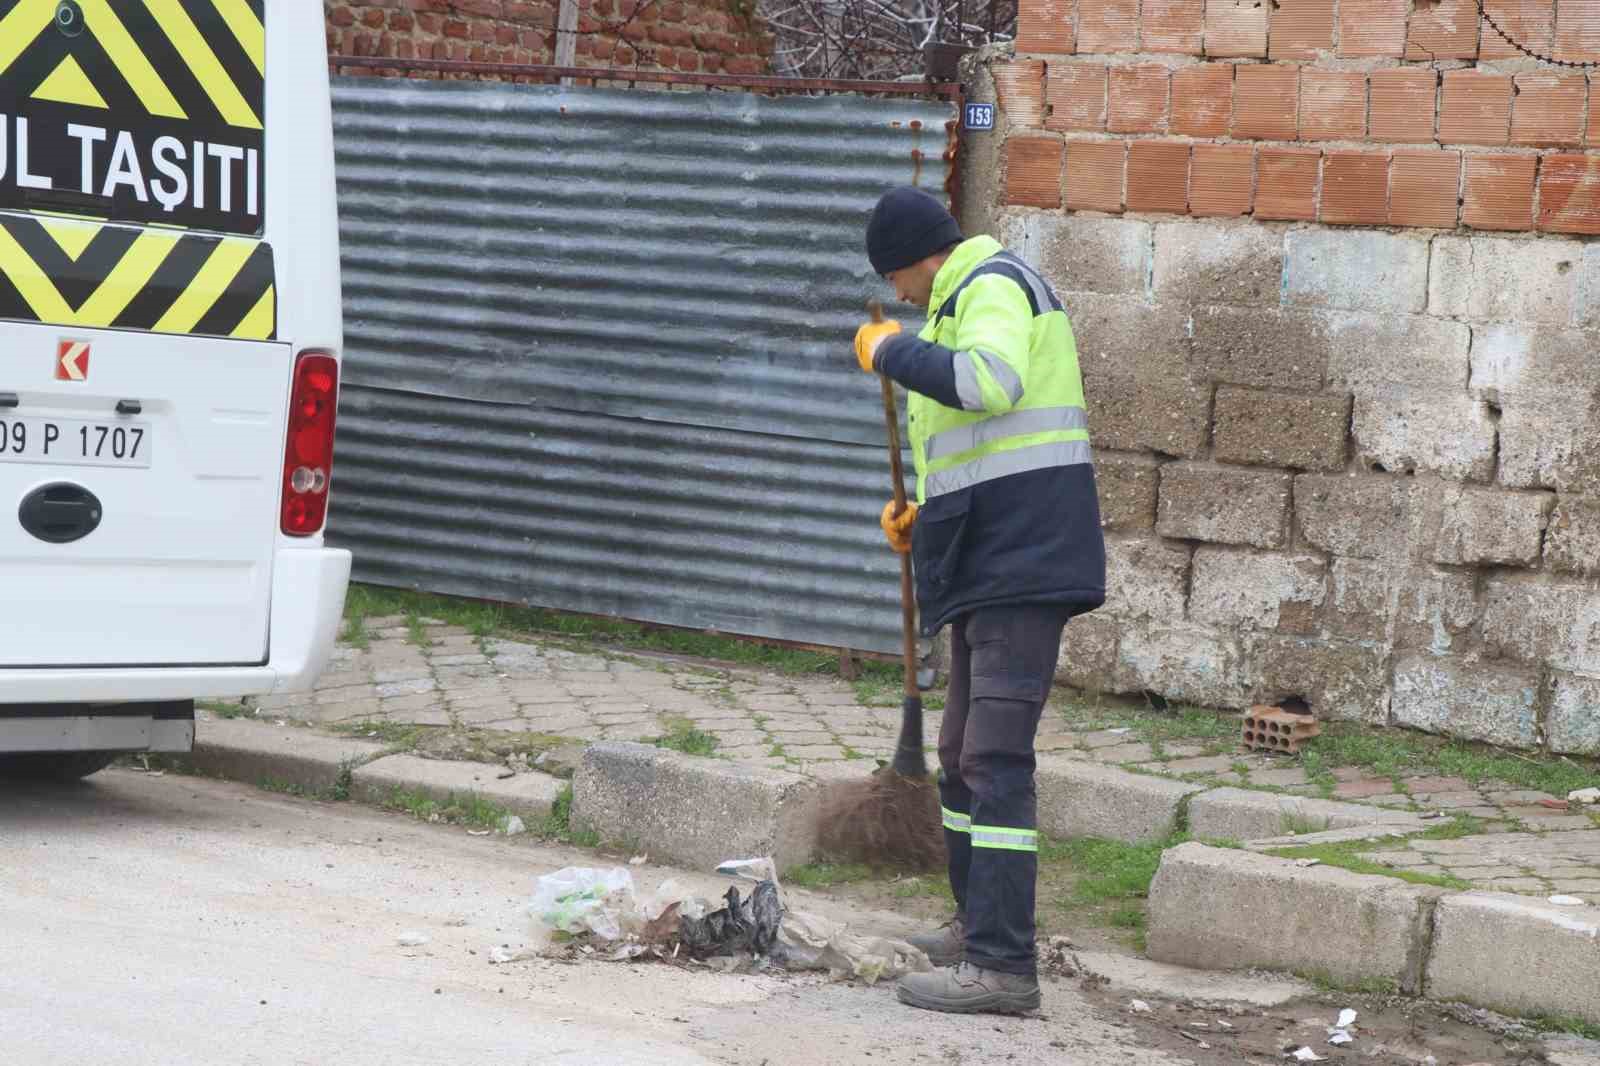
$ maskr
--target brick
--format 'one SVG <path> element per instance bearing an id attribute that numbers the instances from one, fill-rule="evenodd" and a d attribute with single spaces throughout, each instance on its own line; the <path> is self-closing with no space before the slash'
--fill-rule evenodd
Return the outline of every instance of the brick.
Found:
<path id="1" fill-rule="evenodd" d="M 1544 157 L 1540 165 L 1538 227 L 1548 232 L 1600 235 L 1600 157 L 1581 154 L 1557 154 Z"/>
<path id="2" fill-rule="evenodd" d="M 1468 154 L 1465 161 L 1462 223 L 1476 229 L 1499 230 L 1529 230 L 1533 224 L 1533 200 L 1537 155 L 1480 155 Z"/>
<path id="3" fill-rule="evenodd" d="M 1267 0 L 1206 0 L 1205 19 L 1205 54 L 1219 58 L 1266 57 L 1267 45 L 1269 11 Z"/>
<path id="4" fill-rule="evenodd" d="M 1493 9 L 1496 22 L 1515 40 L 1540 53 L 1550 54 L 1553 46 L 1553 36 L 1555 7 L 1546 0 L 1500 0 Z M 1522 58 L 1522 54 L 1491 27 L 1485 18 L 1480 29 L 1480 60 Z"/>
<path id="5" fill-rule="evenodd" d="M 1143 296 L 1147 291 L 1151 269 L 1152 227 L 1148 222 L 1077 215 L 1029 215 L 1006 234 L 1007 243 L 1038 269 L 1059 292 L 1127 293 Z"/>
<path id="6" fill-rule="evenodd" d="M 1077 38 L 1078 52 L 1088 54 L 1130 53 L 1138 51 L 1139 24 L 1138 19 L 1139 0 L 1096 0 L 1090 3 L 1080 3 Z"/>
<path id="7" fill-rule="evenodd" d="M 1387 221 L 1390 155 L 1386 152 L 1353 150 L 1330 150 L 1325 154 L 1323 166 L 1323 183 L 1319 211 L 1321 221 L 1334 224 L 1381 225 Z"/>
<path id="8" fill-rule="evenodd" d="M 1167 620 L 1183 617 L 1189 584 L 1191 550 L 1185 545 L 1168 543 L 1155 539 L 1127 539 L 1111 538 L 1106 542 L 1107 600 L 1102 610 L 1107 617 L 1128 620 Z"/>
<path id="9" fill-rule="evenodd" d="M 1536 583 L 1520 578 L 1491 578 L 1485 585 L 1481 626 L 1485 654 L 1533 663 L 1543 662 L 1558 670 L 1600 676 L 1600 593 L 1588 585 Z"/>
<path id="10" fill-rule="evenodd" d="M 1370 76 L 1370 136 L 1375 142 L 1426 143 L 1434 140 L 1436 102 L 1438 75 L 1431 69 L 1405 68 L 1372 72 Z"/>
<path id="11" fill-rule="evenodd" d="M 1552 678 L 1552 688 L 1546 724 L 1546 737 L 1550 751 L 1563 754 L 1600 755 L 1600 717 L 1593 709 L 1600 704 L 1600 678 L 1577 674 L 1555 673 Z"/>
<path id="12" fill-rule="evenodd" d="M 1072 210 L 1095 210 L 1114 213 L 1122 211 L 1126 154 L 1126 142 L 1072 141 L 1066 145 L 1064 206 Z"/>
<path id="13" fill-rule="evenodd" d="M 1475 59 L 1478 52 L 1478 0 L 1437 0 L 1432 4 L 1414 6 L 1410 21 L 1406 59 L 1422 61 L 1436 61 L 1446 59 Z"/>
<path id="14" fill-rule="evenodd" d="M 1438 123 L 1438 138 L 1443 143 L 1490 145 L 1505 145 L 1509 139 L 1513 82 L 1511 77 L 1474 71 L 1448 71 L 1443 74 Z"/>
<path id="15" fill-rule="evenodd" d="M 999 105 L 1007 120 L 1014 127 L 1024 129 L 1037 129 L 1042 127 L 1044 119 L 1044 91 L 1045 63 L 1039 59 L 996 64 L 992 68 Z"/>
<path id="16" fill-rule="evenodd" d="M 1108 73 L 1105 65 L 1051 62 L 1046 79 L 1046 98 L 1050 111 L 1044 123 L 1047 129 L 1065 132 L 1079 130 L 1100 131 L 1106 128 L 1107 112 Z"/>
<path id="17" fill-rule="evenodd" d="M 1271 18 L 1269 55 L 1272 60 L 1315 60 L 1331 52 L 1333 47 L 1334 15 L 1334 0 L 1279 0 Z"/>
<path id="18" fill-rule="evenodd" d="M 1556 504 L 1550 520 L 1544 550 L 1544 559 L 1547 566 L 1555 571 L 1591 577 L 1600 576 L 1600 499 L 1575 496 L 1562 496 Z"/>
<path id="19" fill-rule="evenodd" d="M 1169 124 L 1171 132 L 1191 137 L 1218 138 L 1226 136 L 1232 122 L 1234 65 L 1230 64 L 1202 64 L 1174 71 L 1171 82 L 1171 114 Z"/>
<path id="20" fill-rule="evenodd" d="M 1266 633 L 1254 636 L 1247 645 L 1247 653 L 1255 678 L 1251 699 L 1272 704 L 1295 696 L 1305 701 L 1319 720 L 1352 721 L 1386 726 L 1389 712 L 1388 663 L 1384 649 L 1374 643 L 1299 637 L 1289 634 Z M 1260 783 L 1259 777 L 1252 775 L 1252 783 Z"/>
<path id="21" fill-rule="evenodd" d="M 1062 145 L 1059 141 L 1036 138 L 1017 137 L 1006 141 L 1006 202 L 1015 205 L 1053 208 L 1061 206 Z"/>
<path id="22" fill-rule="evenodd" d="M 1303 68 L 1301 72 L 1299 126 L 1300 136 L 1307 140 L 1360 140 L 1366 136 L 1367 103 L 1367 83 L 1365 74 L 1322 71 Z"/>
<path id="23" fill-rule="evenodd" d="M 1209 387 L 1193 375 L 1188 361 L 1189 345 L 1186 316 L 1181 308 L 1152 306 L 1142 297 L 1085 294 L 1073 295 L 1070 300 L 1092 426 L 1092 439 L 1097 447 L 1125 451 L 1151 451 L 1171 456 L 1196 457 L 1207 444 L 1211 400 Z"/>
<path id="24" fill-rule="evenodd" d="M 1227 145 L 1195 144 L 1191 164 L 1190 211 L 1197 216 L 1235 216 L 1250 212 L 1253 195 L 1254 169 L 1254 149 L 1247 145 Z"/>
<path id="25" fill-rule="evenodd" d="M 1346 394 L 1304 394 L 1261 391 L 1224 385 L 1216 392 L 1214 416 L 1214 457 L 1223 462 L 1314 470 L 1342 470 L 1346 460 L 1352 398 Z"/>
<path id="26" fill-rule="evenodd" d="M 1195 307 L 1190 316 L 1194 371 L 1205 378 L 1223 383 L 1262 388 L 1314 391 L 1321 388 L 1332 345 L 1325 316 L 1319 314 L 1261 308 Z"/>
<path id="27" fill-rule="evenodd" d="M 1410 493 L 1408 480 L 1391 476 L 1302 474 L 1295 479 L 1294 494 L 1295 517 L 1301 538 L 1309 545 L 1340 556 L 1362 559 L 1382 559 L 1403 550 L 1410 531 Z"/>
<path id="28" fill-rule="evenodd" d="M 382 9 L 373 8 L 363 12 L 361 16 L 361 21 L 363 25 L 373 28 L 380 28 L 384 26 L 386 22 L 386 16 Z"/>
<path id="29" fill-rule="evenodd" d="M 1155 521 L 1159 475 L 1159 461 L 1152 457 L 1140 454 L 1111 453 L 1097 450 L 1094 457 L 1095 475 L 1099 499 L 1102 528 L 1114 532 L 1133 532 L 1153 529 Z"/>
<path id="30" fill-rule="evenodd" d="M 1443 526 L 1435 543 L 1432 558 L 1435 563 L 1458 565 L 1532 566 L 1539 560 L 1544 533 L 1556 502 L 1554 494 L 1543 492 L 1509 492 L 1504 490 L 1466 488 L 1460 490 L 1449 509 L 1449 519 Z"/>
<path id="31" fill-rule="evenodd" d="M 1345 58 L 1402 57 L 1406 46 L 1406 22 L 1408 5 L 1391 0 L 1339 0 L 1340 41 L 1338 55 Z"/>
<path id="32" fill-rule="evenodd" d="M 1454 229 L 1458 221 L 1461 178 L 1461 153 L 1452 151 L 1432 150 L 1400 150 L 1395 152 L 1391 163 L 1389 221 L 1393 225 Z"/>
<path id="33" fill-rule="evenodd" d="M 1021 53 L 1071 54 L 1076 49 L 1076 35 L 1073 17 L 1074 0 L 1032 0 L 1018 7 L 1016 49 Z"/>
<path id="34" fill-rule="evenodd" d="M 1255 214 L 1258 219 L 1309 221 L 1316 217 L 1322 151 L 1318 149 L 1263 147 L 1259 154 Z"/>
<path id="35" fill-rule="evenodd" d="M 1600 412 L 1592 412 L 1588 402 L 1574 403 L 1572 397 L 1586 394 L 1593 386 L 1594 333 L 1513 323 L 1502 323 L 1480 328 L 1474 335 L 1470 394 L 1498 405 L 1503 411 L 1499 424 L 1499 482 L 1507 487 L 1554 488 L 1561 492 L 1587 492 L 1600 478 Z"/>
<path id="36" fill-rule="evenodd" d="M 1395 666 L 1391 712 L 1396 723 L 1430 732 L 1527 749 L 1536 745 L 1536 707 L 1540 673 L 1536 667 L 1412 653 L 1402 658 Z"/>
<path id="37" fill-rule="evenodd" d="M 1427 305 L 1430 246 L 1427 240 L 1384 232 L 1313 229 L 1291 231 L 1286 237 L 1286 267 L 1284 277 L 1284 303 L 1380 313 L 1421 314 Z"/>
<path id="38" fill-rule="evenodd" d="M 1195 221 L 1164 223 L 1155 226 L 1155 259 L 1150 277 L 1155 299 L 1186 305 L 1222 304 L 1276 307 L 1279 303 L 1284 261 L 1283 234 L 1249 223 Z"/>
<path id="39" fill-rule="evenodd" d="M 1190 55 L 1201 55 L 1205 15 L 1205 0 L 1142 0 L 1142 51 L 1149 53 L 1164 53 Z"/>
<path id="40" fill-rule="evenodd" d="M 341 6 L 333 8 L 328 12 L 328 21 L 332 26 L 345 27 L 353 26 L 357 20 L 353 11 L 348 7 Z"/>
<path id="41" fill-rule="evenodd" d="M 1111 68 L 1109 72 L 1108 129 L 1113 132 L 1128 133 L 1142 133 L 1161 132 L 1166 128 L 1168 107 L 1170 74 L 1167 68 L 1152 63 Z"/>
<path id="42" fill-rule="evenodd" d="M 1189 171 L 1190 145 L 1186 143 L 1141 141 L 1130 144 L 1127 167 L 1127 206 L 1130 211 L 1187 214 L 1187 190 Z"/>
<path id="43" fill-rule="evenodd" d="M 1576 146 L 1583 142 L 1587 96 L 1586 78 L 1582 74 L 1562 75 L 1542 73 L 1521 73 L 1514 78 L 1515 88 L 1510 139 L 1512 144 L 1536 146 Z"/>
<path id="44" fill-rule="evenodd" d="M 1233 127 L 1233 137 L 1273 140 L 1295 140 L 1297 133 L 1297 117 L 1299 86 L 1298 71 L 1295 67 L 1263 65 L 1240 66 L 1236 73 Z"/>
<path id="45" fill-rule="evenodd" d="M 1574 62 L 1592 62 L 1600 60 L 1600 0 L 1568 0 L 1556 6 L 1556 18 L 1554 42 L 1554 58 Z"/>
<path id="46" fill-rule="evenodd" d="M 1266 553 L 1200 546 L 1195 552 L 1189 603 L 1189 617 L 1203 624 L 1230 629 L 1275 629 L 1295 633 L 1309 633 L 1315 628 L 1318 609 L 1325 596 L 1326 563 L 1319 556 Z"/>
<path id="47" fill-rule="evenodd" d="M 1532 241 L 1485 236 L 1471 238 L 1448 236 L 1434 240 L 1429 283 L 1429 313 L 1478 322 L 1516 322 L 1524 326 L 1539 325 L 1564 326 L 1575 315 L 1581 294 L 1583 245 L 1573 241 L 1553 239 Z M 1505 347 L 1523 335 L 1502 332 L 1486 335 L 1481 352 L 1475 352 L 1480 388 L 1497 388 L 1502 377 L 1519 373 L 1521 354 Z"/>
<path id="48" fill-rule="evenodd" d="M 1161 536 L 1261 548 L 1279 548 L 1286 544 L 1292 477 L 1286 473 L 1225 467 L 1207 463 L 1177 462 L 1162 468 L 1158 506 L 1157 529 Z"/>

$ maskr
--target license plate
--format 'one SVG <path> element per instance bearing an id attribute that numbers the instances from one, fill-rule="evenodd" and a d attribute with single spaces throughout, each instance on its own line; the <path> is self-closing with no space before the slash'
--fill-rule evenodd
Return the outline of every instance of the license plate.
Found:
<path id="1" fill-rule="evenodd" d="M 0 462 L 148 468 L 151 464 L 152 436 L 148 423 L 130 421 L 98 422 L 65 419 L 0 417 Z"/>

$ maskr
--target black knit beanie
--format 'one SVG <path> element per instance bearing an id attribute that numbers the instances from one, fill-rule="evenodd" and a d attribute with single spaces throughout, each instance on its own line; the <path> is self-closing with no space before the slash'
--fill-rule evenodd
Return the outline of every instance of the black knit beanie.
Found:
<path id="1" fill-rule="evenodd" d="M 907 267 L 964 239 L 959 224 L 940 202 L 926 192 L 910 187 L 898 187 L 884 194 L 875 207 L 867 225 L 866 248 L 873 268 L 880 276 Z"/>

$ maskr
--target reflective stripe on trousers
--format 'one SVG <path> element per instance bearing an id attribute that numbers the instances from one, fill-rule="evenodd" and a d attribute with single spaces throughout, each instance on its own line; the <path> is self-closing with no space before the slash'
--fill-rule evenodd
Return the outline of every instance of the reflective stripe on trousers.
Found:
<path id="1" fill-rule="evenodd" d="M 975 448 L 983 444 L 1009 437 L 1062 430 L 1082 430 L 1088 427 L 1086 410 L 1078 405 L 1012 411 L 934 434 L 926 442 L 925 455 L 928 462 Z"/>
<path id="2" fill-rule="evenodd" d="M 924 497 L 929 498 L 957 491 L 985 481 L 1045 468 L 1091 463 L 1091 450 L 1088 440 L 1069 440 L 1040 444 L 983 455 L 963 463 L 926 475 Z"/>

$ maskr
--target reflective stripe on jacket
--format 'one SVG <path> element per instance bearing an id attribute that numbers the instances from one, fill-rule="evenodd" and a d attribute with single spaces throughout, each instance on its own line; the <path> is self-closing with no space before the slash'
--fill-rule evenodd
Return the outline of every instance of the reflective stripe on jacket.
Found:
<path id="1" fill-rule="evenodd" d="M 1006 603 L 1065 603 L 1079 611 L 1092 610 L 1104 601 L 1104 550 L 1090 453 L 1088 421 L 1074 339 L 1068 316 L 1050 286 L 1033 269 L 988 237 L 975 237 L 957 246 L 935 279 L 928 322 L 918 336 L 893 336 L 879 348 L 878 368 L 911 391 L 908 421 L 922 509 L 912 537 L 924 631 L 931 633 L 958 614 L 982 606 Z"/>

